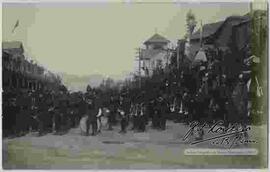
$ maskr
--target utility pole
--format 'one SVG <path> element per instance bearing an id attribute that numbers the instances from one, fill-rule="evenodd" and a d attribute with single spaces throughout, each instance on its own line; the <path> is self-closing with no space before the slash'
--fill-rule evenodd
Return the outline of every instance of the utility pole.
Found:
<path id="1" fill-rule="evenodd" d="M 179 70 L 180 62 L 180 54 L 179 56 L 180 45 L 179 40 L 176 48 L 177 53 L 176 51 L 177 57 L 177 70 Z"/>
<path id="2" fill-rule="evenodd" d="M 141 48 L 137 48 L 136 50 L 137 50 L 136 54 L 138 54 L 136 57 L 139 63 L 139 72 L 138 70 L 139 76 L 139 88 L 141 88 L 141 57 L 142 59 L 141 54 Z"/>
<path id="3" fill-rule="evenodd" d="M 200 33 L 200 48 L 202 48 L 203 42 L 203 32 L 202 19 L 200 22 L 200 28 L 201 26 Z"/>

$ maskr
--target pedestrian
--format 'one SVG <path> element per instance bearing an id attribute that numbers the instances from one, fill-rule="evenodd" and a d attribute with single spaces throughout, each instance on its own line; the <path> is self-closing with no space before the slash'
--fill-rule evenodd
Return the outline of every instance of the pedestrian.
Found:
<path id="1" fill-rule="evenodd" d="M 126 114 L 123 110 L 119 109 L 118 112 L 120 116 L 120 119 L 121 123 L 120 121 L 121 127 L 121 129 L 119 133 L 126 133 L 126 128 L 127 118 Z"/>
<path id="2" fill-rule="evenodd" d="M 135 130 L 139 132 L 141 127 L 140 125 L 141 121 L 141 107 L 139 103 L 137 105 L 137 112 L 135 118 Z"/>
<path id="3" fill-rule="evenodd" d="M 190 99 L 189 95 L 187 91 L 184 91 L 183 98 L 182 96 L 181 106 L 179 106 L 183 108 L 179 109 L 182 111 L 182 116 L 183 114 L 186 123 L 189 121 L 186 119 L 189 119 L 189 105 Z"/>
<path id="4" fill-rule="evenodd" d="M 96 135 L 97 131 L 97 120 L 96 116 L 97 114 L 96 110 L 94 106 L 94 104 L 92 101 L 88 104 L 87 115 L 88 115 L 87 126 L 86 134 L 88 137 L 90 128 L 91 125 L 92 132 L 91 134 L 92 136 Z"/>
<path id="5" fill-rule="evenodd" d="M 111 108 L 108 113 L 108 121 L 107 119 L 108 126 L 108 130 L 113 130 L 113 126 L 112 128 L 113 122 L 113 111 L 112 113 Z"/>
<path id="6" fill-rule="evenodd" d="M 232 97 L 234 104 L 237 108 L 237 112 L 238 112 L 237 116 L 238 116 L 237 118 L 239 122 L 243 129 L 244 128 L 245 128 L 248 122 L 248 95 L 247 86 L 244 80 L 243 75 L 244 74 L 240 74 L 238 83 L 235 88 L 233 92 Z M 247 133 L 244 134 L 247 135 Z"/>
<path id="7" fill-rule="evenodd" d="M 56 105 L 54 109 L 53 116 L 53 133 L 56 134 L 59 132 L 60 132 L 61 122 L 61 118 L 60 113 L 59 106 Z"/>
<path id="8" fill-rule="evenodd" d="M 198 92 L 195 97 L 196 106 L 195 107 L 196 111 L 195 109 L 195 113 L 193 117 L 193 120 L 200 121 L 201 121 L 204 116 L 204 108 L 205 110 L 204 104 L 205 104 L 203 95 L 201 87 L 198 91 Z"/>
<path id="9" fill-rule="evenodd" d="M 113 126 L 112 128 L 114 120 L 115 106 L 114 102 L 115 103 L 113 96 L 110 97 L 109 105 L 109 109 L 108 120 L 107 119 L 108 123 L 108 130 L 113 130 Z"/>
<path id="10" fill-rule="evenodd" d="M 130 116 L 132 124 L 131 130 L 134 130 L 135 128 L 135 120 L 137 113 L 137 109 L 136 104 L 133 103 L 131 106 L 131 108 L 130 112 L 132 112 L 130 114 L 131 118 Z"/>
<path id="11" fill-rule="evenodd" d="M 138 122 L 138 129 L 140 132 L 144 132 L 145 130 L 146 121 L 145 120 L 145 113 L 144 104 L 143 103 L 139 105 L 139 109 Z"/>
<path id="12" fill-rule="evenodd" d="M 152 120 L 152 127 L 155 129 L 159 129 L 160 127 L 159 121 L 160 117 L 160 112 L 161 114 L 160 110 L 161 112 L 160 104 L 158 99 L 157 98 L 154 102 L 154 112 Z"/>
<path id="13" fill-rule="evenodd" d="M 46 121 L 47 114 L 46 111 L 47 113 L 46 104 L 44 102 L 44 95 L 41 93 L 39 93 L 37 100 L 37 106 L 38 110 L 37 111 L 37 118 L 36 118 L 38 122 L 38 130 L 39 136 L 43 135 L 45 131 Z"/>
<path id="14" fill-rule="evenodd" d="M 168 107 L 166 102 L 164 98 L 162 98 L 161 101 L 161 106 L 160 121 L 160 128 L 161 130 L 165 130 L 166 128 L 167 115 L 168 111 Z"/>
<path id="15" fill-rule="evenodd" d="M 218 101 L 219 103 L 220 111 L 222 118 L 224 121 L 225 125 L 228 125 L 228 118 L 227 116 L 228 112 L 226 106 L 227 103 L 228 105 L 229 93 L 229 89 L 226 82 L 226 75 L 222 75 L 221 84 L 219 88 L 219 97 Z"/>
<path id="16" fill-rule="evenodd" d="M 99 108 L 97 116 L 97 133 L 101 133 L 102 125 L 102 120 L 101 119 L 103 115 L 102 108 Z"/>

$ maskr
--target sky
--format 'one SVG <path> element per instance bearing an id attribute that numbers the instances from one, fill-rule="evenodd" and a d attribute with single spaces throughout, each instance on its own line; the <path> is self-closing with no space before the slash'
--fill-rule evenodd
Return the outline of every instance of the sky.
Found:
<path id="1" fill-rule="evenodd" d="M 120 78 L 136 69 L 135 55 L 137 47 L 141 47 L 144 41 L 152 36 L 156 32 L 162 35 L 173 42 L 182 38 L 186 32 L 185 19 L 187 11 L 191 9 L 196 17 L 197 21 L 202 20 L 203 24 L 222 20 L 231 15 L 243 15 L 249 12 L 249 3 L 183 3 L 179 4 L 169 3 L 154 3 L 136 4 L 115 2 L 113 3 L 62 3 L 46 3 L 19 4 L 3 4 L 2 13 L 2 37 L 3 41 L 19 40 L 23 42 L 25 49 L 26 55 L 34 59 L 47 68 L 55 72 L 70 74 L 79 76 L 96 75 L 110 76 L 114 78 Z M 19 26 L 12 35 L 11 31 L 18 19 L 19 21 Z"/>

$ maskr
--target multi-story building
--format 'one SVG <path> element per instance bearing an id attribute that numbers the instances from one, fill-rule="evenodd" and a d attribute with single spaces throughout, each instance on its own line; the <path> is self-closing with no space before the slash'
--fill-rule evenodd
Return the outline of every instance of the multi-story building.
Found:
<path id="1" fill-rule="evenodd" d="M 168 45 L 170 41 L 158 34 L 154 34 L 153 36 L 146 41 L 145 40 L 144 44 L 146 48 L 141 50 L 141 57 L 143 64 L 142 63 L 142 68 L 144 72 L 144 76 L 151 76 L 153 73 L 155 69 L 162 69 L 168 65 L 170 59 L 170 53 L 168 50 Z"/>
<path id="2" fill-rule="evenodd" d="M 27 60 L 24 55 L 24 50 L 22 42 L 16 41 L 10 42 L 2 42 L 2 53 L 3 61 L 2 59 L 3 66 L 2 70 L 3 80 L 3 90 L 12 89 L 38 90 L 40 90 L 46 87 L 51 87 L 51 85 L 60 84 L 59 78 L 51 72 L 47 71 L 41 66 L 35 63 L 31 60 Z"/>

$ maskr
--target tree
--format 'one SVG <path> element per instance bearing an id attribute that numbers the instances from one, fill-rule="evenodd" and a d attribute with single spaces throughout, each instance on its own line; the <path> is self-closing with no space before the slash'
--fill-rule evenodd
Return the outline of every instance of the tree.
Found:
<path id="1" fill-rule="evenodd" d="M 190 36 L 193 32 L 196 26 L 197 22 L 195 16 L 192 11 L 193 10 L 189 10 L 187 14 L 186 15 L 186 20 L 187 30 L 187 34 Z"/>
<path id="2" fill-rule="evenodd" d="M 86 91 L 89 92 L 92 90 L 91 86 L 89 85 L 87 85 Z"/>
<path id="3" fill-rule="evenodd" d="M 188 38 L 188 34 L 186 33 L 183 38 L 185 40 L 189 39 Z"/>

